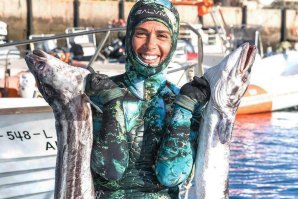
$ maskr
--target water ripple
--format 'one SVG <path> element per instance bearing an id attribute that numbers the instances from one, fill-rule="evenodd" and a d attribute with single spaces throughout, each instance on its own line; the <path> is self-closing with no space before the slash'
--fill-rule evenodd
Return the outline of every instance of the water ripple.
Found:
<path id="1" fill-rule="evenodd" d="M 287 199 L 298 198 L 298 112 L 275 112 L 271 114 L 261 114 L 237 117 L 236 123 L 234 129 L 231 147 L 230 174 L 230 199 L 261 198 L 285 198 Z"/>

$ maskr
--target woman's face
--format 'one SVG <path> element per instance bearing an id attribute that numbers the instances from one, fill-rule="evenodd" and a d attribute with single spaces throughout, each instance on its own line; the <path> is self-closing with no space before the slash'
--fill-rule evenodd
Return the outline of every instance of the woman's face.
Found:
<path id="1" fill-rule="evenodd" d="M 145 63 L 153 67 L 155 67 L 165 59 L 169 52 L 171 48 L 171 35 L 167 27 L 161 23 L 156 21 L 146 21 L 136 27 L 132 40 L 132 46 L 134 51 L 141 60 Z"/>

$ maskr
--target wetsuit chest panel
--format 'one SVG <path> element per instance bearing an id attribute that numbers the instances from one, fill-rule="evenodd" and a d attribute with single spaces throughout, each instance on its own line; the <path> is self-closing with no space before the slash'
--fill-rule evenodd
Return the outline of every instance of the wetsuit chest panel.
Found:
<path id="1" fill-rule="evenodd" d="M 132 97 L 128 97 L 130 98 L 125 98 L 123 102 L 123 108 L 125 117 L 125 121 L 126 131 L 129 132 L 134 128 L 142 123 L 144 112 L 147 108 L 147 106 L 146 102 L 142 101 L 138 101 L 138 100 Z"/>
<path id="2" fill-rule="evenodd" d="M 155 160 L 154 158 L 156 154 L 158 144 L 163 133 L 164 128 L 165 124 L 165 115 L 166 117 L 165 109 L 164 100 L 157 96 L 153 99 L 149 101 L 142 101 L 131 96 L 124 99 L 123 104 L 123 108 L 125 115 L 125 121 L 128 137 L 128 142 L 130 150 L 130 157 L 131 165 L 138 163 L 142 164 L 146 167 L 151 167 Z"/>

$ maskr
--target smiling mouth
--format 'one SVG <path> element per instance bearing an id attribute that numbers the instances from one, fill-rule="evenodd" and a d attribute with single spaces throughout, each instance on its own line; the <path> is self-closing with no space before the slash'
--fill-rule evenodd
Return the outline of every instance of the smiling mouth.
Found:
<path id="1" fill-rule="evenodd" d="M 159 64 L 160 56 L 156 55 L 155 55 L 139 54 L 139 57 L 144 63 L 149 65 L 153 67 L 158 65 Z"/>

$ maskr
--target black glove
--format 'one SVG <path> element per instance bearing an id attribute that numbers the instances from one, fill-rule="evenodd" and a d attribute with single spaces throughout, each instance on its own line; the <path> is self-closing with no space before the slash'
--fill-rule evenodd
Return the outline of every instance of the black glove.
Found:
<path id="1" fill-rule="evenodd" d="M 90 74 L 87 76 L 86 87 L 86 92 L 99 92 L 101 91 L 110 89 L 118 87 L 117 86 L 112 80 L 111 81 L 107 75 L 94 73 L 95 74 Z"/>
<path id="2" fill-rule="evenodd" d="M 111 80 L 107 75 L 94 73 L 95 74 L 90 74 L 87 76 L 85 89 L 85 93 L 89 96 L 98 96 L 104 105 L 105 104 L 112 100 L 123 96 L 123 93 L 116 83 Z"/>
<path id="3" fill-rule="evenodd" d="M 194 81 L 189 82 L 181 87 L 180 92 L 175 101 L 175 103 L 186 109 L 190 110 L 192 112 L 197 108 L 202 109 L 210 98 L 210 94 L 211 94 L 209 83 L 208 84 L 207 80 L 202 77 L 200 78 L 195 76 L 193 80 Z"/>
<path id="4" fill-rule="evenodd" d="M 187 96 L 193 100 L 197 101 L 198 102 L 205 102 L 209 100 L 210 98 L 211 93 L 210 86 L 207 80 L 202 77 L 200 78 L 196 76 L 195 76 L 191 82 L 184 84 L 180 90 L 180 95 L 184 95 Z"/>

